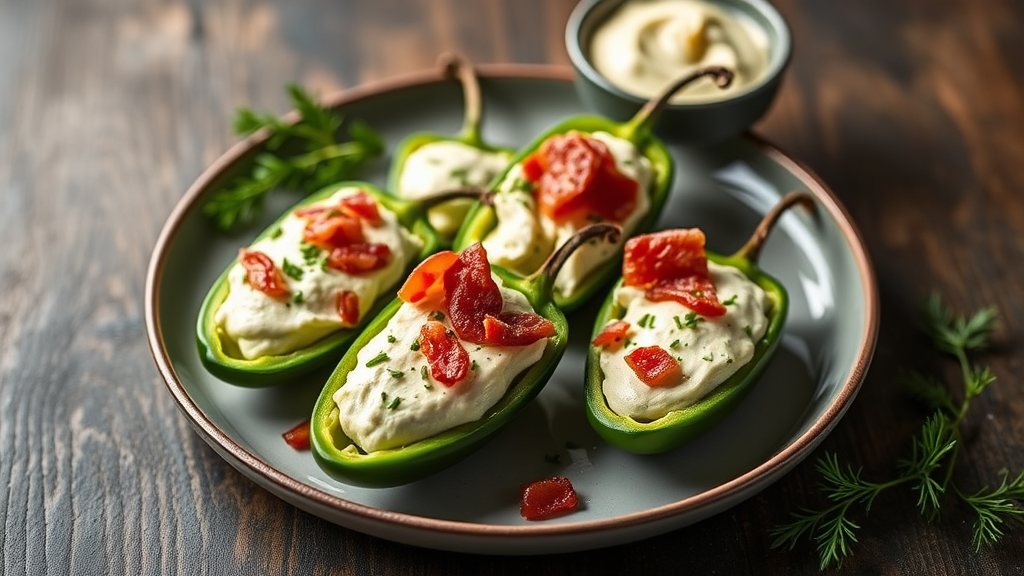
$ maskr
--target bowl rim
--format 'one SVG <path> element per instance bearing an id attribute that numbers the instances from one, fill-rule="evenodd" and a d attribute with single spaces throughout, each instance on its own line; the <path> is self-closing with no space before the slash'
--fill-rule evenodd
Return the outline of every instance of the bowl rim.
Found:
<path id="1" fill-rule="evenodd" d="M 778 41 L 770 46 L 767 69 L 761 78 L 726 98 L 700 102 L 668 103 L 665 110 L 699 110 L 719 107 L 726 103 L 744 101 L 777 84 L 792 58 L 792 37 L 790 29 L 784 17 L 768 0 L 694 0 L 724 7 L 742 5 L 750 7 L 770 24 L 769 29 L 776 33 Z M 590 18 L 597 7 L 603 4 L 623 4 L 629 0 L 581 0 L 574 8 L 567 21 L 565 35 L 566 48 L 579 82 L 580 76 L 611 95 L 639 106 L 646 103 L 648 99 L 627 91 L 614 84 L 596 69 L 587 55 L 582 36 L 585 22 Z M 608 12 L 614 12 L 620 6 L 616 6 Z"/>

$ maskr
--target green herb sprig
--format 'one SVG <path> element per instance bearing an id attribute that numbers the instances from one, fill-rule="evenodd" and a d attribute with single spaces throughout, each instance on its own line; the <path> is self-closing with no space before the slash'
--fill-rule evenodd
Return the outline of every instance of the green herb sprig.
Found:
<path id="1" fill-rule="evenodd" d="M 908 486 L 915 496 L 918 510 L 929 521 L 936 519 L 946 497 L 952 495 L 966 505 L 975 517 L 971 544 L 975 552 L 1000 540 L 1006 520 L 1013 519 L 1024 522 L 1024 471 L 1013 477 L 1004 469 L 999 487 L 985 488 L 973 493 L 964 492 L 954 483 L 953 474 L 962 444 L 960 427 L 967 414 L 971 401 L 996 380 L 989 368 L 971 365 L 968 354 L 986 349 L 996 325 L 997 311 L 995 307 L 984 308 L 967 317 L 956 316 L 933 294 L 924 308 L 924 329 L 936 350 L 954 356 L 960 367 L 963 381 L 959 399 L 939 380 L 916 373 L 904 379 L 911 392 L 934 410 L 912 441 L 909 457 L 898 462 L 896 477 L 884 482 L 871 482 L 862 478 L 862 469 L 841 464 L 836 453 L 826 453 L 816 464 L 822 479 L 821 490 L 832 504 L 821 510 L 804 509 L 793 514 L 793 521 L 773 529 L 772 547 L 793 549 L 803 538 L 816 543 L 821 570 L 840 565 L 850 555 L 860 526 L 853 516 L 854 508 L 862 508 L 865 517 L 880 492 L 899 486 Z"/>
<path id="2" fill-rule="evenodd" d="M 230 185 L 216 192 L 203 207 L 203 212 L 224 232 L 252 222 L 261 214 L 267 196 L 275 189 L 285 189 L 309 194 L 333 183 L 351 178 L 365 163 L 383 154 L 384 144 L 382 137 L 363 122 L 355 121 L 349 123 L 347 129 L 349 141 L 339 141 L 338 134 L 344 121 L 341 116 L 317 103 L 312 96 L 297 85 L 288 85 L 286 89 L 300 120 L 291 123 L 272 114 L 255 112 L 247 107 L 239 108 L 234 119 L 234 130 L 239 135 L 248 135 L 264 128 L 271 133 L 264 144 L 265 152 L 256 155 L 251 173 L 237 179 Z M 285 153 L 286 142 L 289 150 L 295 153 Z"/>

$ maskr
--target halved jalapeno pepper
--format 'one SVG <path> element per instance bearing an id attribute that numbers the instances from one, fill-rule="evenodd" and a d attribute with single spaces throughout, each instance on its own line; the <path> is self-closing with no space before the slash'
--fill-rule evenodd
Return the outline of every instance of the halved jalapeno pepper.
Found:
<path id="1" fill-rule="evenodd" d="M 294 350 L 246 358 L 237 344 L 217 322 L 217 312 L 227 299 L 230 291 L 229 276 L 233 267 L 240 263 L 246 270 L 245 282 L 287 305 L 289 310 L 300 310 L 309 295 L 289 290 L 287 277 L 300 278 L 315 268 L 330 268 L 357 275 L 376 266 L 391 255 L 389 249 L 367 243 L 340 251 L 324 249 L 313 240 L 303 245 L 303 258 L 295 262 L 272 262 L 264 253 L 244 249 L 215 281 L 203 302 L 197 321 L 197 341 L 200 358 L 210 372 L 232 384 L 249 387 L 261 387 L 274 385 L 337 360 L 341 353 L 358 334 L 365 319 L 375 316 L 392 297 L 393 289 L 419 261 L 440 249 L 441 241 L 425 217 L 427 208 L 452 197 L 478 197 L 484 192 L 471 189 L 450 191 L 421 202 L 399 200 L 366 182 L 343 182 L 328 187 L 309 196 L 291 208 L 256 238 L 254 243 L 280 234 L 282 223 L 293 214 L 304 213 L 309 221 L 316 220 L 318 234 L 329 244 L 346 235 L 359 234 L 359 217 L 375 218 L 377 205 L 395 214 L 397 224 L 417 238 L 422 245 L 409 260 L 393 283 L 380 292 L 366 312 L 360 315 L 358 297 L 353 299 L 354 293 L 336 295 L 335 305 L 342 320 L 351 326 L 339 325 L 314 341 Z M 318 210 L 315 205 L 346 189 L 358 190 L 362 195 L 344 208 L 353 218 L 338 217 L 338 211 Z"/>
<path id="2" fill-rule="evenodd" d="M 490 184 L 489 188 L 496 192 L 495 203 L 474 205 L 452 245 L 458 250 L 477 242 L 511 247 L 506 257 L 494 250 L 494 261 L 521 274 L 530 274 L 557 245 L 557 238 L 566 235 L 564 231 L 551 232 L 565 221 L 570 229 L 581 227 L 584 222 L 626 222 L 624 237 L 651 229 L 659 217 L 672 185 L 674 165 L 669 149 L 651 132 L 654 121 L 671 96 L 699 78 L 712 75 L 719 87 L 729 86 L 733 73 L 722 67 L 706 67 L 682 78 L 646 104 L 629 122 L 621 123 L 599 116 L 580 116 L 566 120 L 550 129 L 517 153 L 507 169 Z M 612 250 L 597 257 L 598 264 L 562 286 L 557 286 L 554 298 L 557 305 L 567 311 L 578 307 L 614 275 L 621 257 L 621 250 Z M 637 153 L 636 163 L 616 160 L 613 148 L 622 149 L 618 141 L 623 141 Z M 647 171 L 636 164 L 649 163 L 649 181 L 645 190 L 639 189 L 639 182 L 625 173 Z M 499 239 L 503 209 L 510 234 Z M 649 205 L 639 219 L 632 215 L 643 201 Z M 516 206 L 517 201 L 525 206 L 525 212 Z M 507 208 L 498 206 L 504 200 Z"/>
<path id="3" fill-rule="evenodd" d="M 524 278 L 489 264 L 485 279 L 458 277 L 486 252 L 476 244 L 458 254 L 440 251 L 414 271 L 396 299 L 374 319 L 347 351 L 320 394 L 311 417 L 312 443 L 316 460 L 326 472 L 347 483 L 370 486 L 390 486 L 408 483 L 450 466 L 477 449 L 514 418 L 542 390 L 565 350 L 568 332 L 566 318 L 551 299 L 553 277 L 572 251 L 599 235 L 616 242 L 620 231 L 616 225 L 597 224 L 583 230 L 563 245 L 534 276 Z M 481 358 L 506 354 L 529 354 L 532 362 L 510 362 L 499 369 L 510 371 L 508 386 L 478 393 L 498 400 L 492 405 L 480 404 L 481 417 L 449 427 L 416 440 L 411 431 L 429 418 L 447 417 L 454 404 L 473 391 L 459 386 L 485 386 L 486 364 L 479 366 L 479 377 L 466 371 L 478 370 L 466 346 Z M 522 312 L 493 314 L 505 304 L 480 295 L 493 291 L 491 273 L 499 277 L 505 290 L 514 291 Z M 365 450 L 343 431 L 342 417 L 348 430 L 359 429 L 353 436 L 371 437 L 382 448 Z M 471 307 L 453 308 L 458 299 L 468 296 L 475 301 Z M 350 376 L 365 368 L 375 370 L 349 383 Z M 491 341 L 510 342 L 515 348 L 488 347 Z M 396 391 L 387 384 L 391 382 L 409 385 Z M 427 312 L 439 301 L 445 309 Z M 344 417 L 338 407 L 349 399 Z M 436 409 L 419 408 L 435 401 Z M 402 429 L 398 424 L 392 417 L 402 418 Z M 519 339 L 529 331 L 532 338 Z"/>
<path id="4" fill-rule="evenodd" d="M 457 187 L 485 187 L 504 169 L 515 153 L 512 149 L 493 146 L 484 142 L 481 132 L 482 101 L 478 80 L 471 63 L 459 54 L 445 53 L 438 59 L 447 76 L 458 78 L 462 86 L 465 104 L 463 126 L 458 135 L 446 135 L 430 132 L 417 133 L 407 136 L 397 148 L 388 179 L 387 189 L 400 198 L 416 200 L 440 191 Z M 455 200 L 436 207 L 429 211 L 429 220 L 443 240 L 450 243 L 473 202 L 466 200 Z"/>
<path id="5" fill-rule="evenodd" d="M 632 345 L 632 351 L 624 357 L 630 368 L 645 385 L 653 389 L 666 383 L 658 379 L 670 369 L 679 371 L 682 354 L 695 352 L 683 349 L 679 339 L 662 342 L 656 346 L 644 346 L 629 341 L 634 329 L 624 320 L 627 310 L 616 301 L 616 293 L 624 284 L 624 278 L 617 281 L 597 316 L 587 360 L 585 394 L 587 418 L 600 436 L 612 445 L 627 451 L 643 454 L 660 453 L 684 444 L 712 427 L 734 409 L 755 384 L 777 348 L 788 310 L 788 293 L 779 281 L 759 269 L 757 262 L 763 242 L 781 214 L 795 203 L 810 209 L 814 207 L 813 197 L 804 193 L 792 193 L 787 195 L 767 214 L 746 244 L 730 257 L 706 252 L 705 270 L 708 261 L 734 268 L 763 291 L 767 300 L 765 332 L 753 342 L 753 355 L 741 367 L 695 402 L 652 419 L 632 417 L 618 413 L 611 408 L 604 387 L 606 376 L 601 365 L 601 354 L 606 348 Z M 689 314 L 666 318 L 644 315 L 635 323 L 646 329 L 657 323 L 675 338 L 708 319 L 693 309 L 701 310 L 710 315 L 724 314 L 724 309 L 735 302 L 718 302 L 713 286 L 704 291 L 699 282 L 687 284 L 684 296 L 692 302 Z M 677 373 L 669 378 L 668 386 L 683 386 L 689 376 Z M 662 245 L 657 252 L 666 260 L 679 253 L 678 246 L 666 251 Z M 655 288 L 661 293 L 657 298 L 664 298 L 664 285 L 656 286 L 645 293 L 645 302 Z M 668 267 L 679 268 L 684 258 L 677 257 Z M 699 234 L 699 252 L 703 253 L 703 233 L 690 230 Z M 635 268 L 628 271 L 635 278 L 641 275 Z M 647 266 L 649 273 L 657 275 L 660 271 Z M 687 282 L 669 285 L 669 291 Z M 713 361 L 713 355 L 699 360 Z M 749 335 L 751 330 L 745 325 L 743 329 Z"/>

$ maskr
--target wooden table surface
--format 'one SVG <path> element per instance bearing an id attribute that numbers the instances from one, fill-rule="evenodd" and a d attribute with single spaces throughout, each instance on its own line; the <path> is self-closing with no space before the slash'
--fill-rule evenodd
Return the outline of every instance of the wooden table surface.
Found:
<path id="1" fill-rule="evenodd" d="M 761 494 L 701 523 L 646 540 L 601 550 L 550 556 L 496 557 L 433 551 L 377 539 L 329 523 L 286 504 L 234 470 L 197 436 L 168 394 L 149 353 L 143 317 L 145 271 L 158 234 L 175 204 L 204 168 L 237 141 L 228 120 L 239 105 L 284 113 L 289 105 L 282 86 L 292 81 L 325 93 L 433 66 L 442 50 L 458 50 L 475 62 L 568 64 L 562 31 L 576 0 L 214 0 L 0 0 L 0 419 L 0 574 L 589 574 L 672 573 L 715 574 L 813 574 L 819 571 L 813 546 L 773 551 L 768 532 L 801 506 L 819 503 L 812 493 L 819 478 L 810 458 Z M 955 366 L 932 352 L 918 332 L 915 311 L 933 289 L 960 312 L 997 304 L 1002 314 L 994 351 L 981 358 L 999 379 L 970 409 L 957 481 L 971 489 L 998 481 L 1000 469 L 1024 470 L 1024 304 L 1024 4 L 1013 0 L 866 0 L 859 2 L 775 1 L 793 30 L 795 54 L 776 103 L 755 130 L 818 173 L 835 191 L 860 227 L 878 275 L 882 322 L 874 362 L 852 409 L 813 456 L 831 449 L 873 478 L 887 478 L 926 415 L 897 383 L 911 368 L 956 377 Z M 855 574 L 1019 574 L 1024 572 L 1024 524 L 1009 524 L 1003 545 L 974 554 L 969 544 L 971 517 L 951 500 L 939 521 L 928 524 L 917 515 L 912 493 L 895 491 L 878 499 L 842 572 Z"/>

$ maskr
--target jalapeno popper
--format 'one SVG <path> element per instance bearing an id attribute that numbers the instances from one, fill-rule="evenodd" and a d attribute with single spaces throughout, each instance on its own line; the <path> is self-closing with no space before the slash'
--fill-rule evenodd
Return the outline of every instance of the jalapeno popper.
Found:
<path id="1" fill-rule="evenodd" d="M 698 78 L 713 76 L 719 86 L 727 86 L 732 78 L 731 72 L 717 66 L 699 71 L 681 80 L 644 106 L 631 121 L 622 124 L 602 117 L 584 116 L 570 119 L 554 127 L 520 152 L 508 168 L 490 187 L 497 192 L 491 205 L 476 204 L 453 243 L 456 249 L 481 241 L 495 263 L 521 274 L 529 274 L 536 270 L 554 250 L 579 229 L 596 222 L 614 223 L 622 228 L 624 237 L 650 229 L 659 216 L 672 183 L 673 161 L 667 148 L 651 131 L 652 123 L 670 96 Z M 593 245 L 585 247 L 574 254 L 555 280 L 555 302 L 564 309 L 576 308 L 614 274 L 621 252 L 621 246 Z"/>
<path id="2" fill-rule="evenodd" d="M 485 187 L 506 167 L 514 155 L 514 150 L 489 145 L 483 140 L 481 132 L 482 105 L 479 84 L 471 63 L 459 55 L 446 52 L 438 60 L 448 75 L 458 78 L 462 86 L 465 103 L 463 126 L 459 134 L 452 136 L 428 132 L 409 135 L 398 147 L 389 177 L 388 189 L 401 198 L 416 200 L 431 196 L 441 191 L 462 187 Z M 460 199 L 437 206 L 429 211 L 429 220 L 442 238 L 449 241 L 454 237 L 472 204 L 472 200 Z"/>
<path id="3" fill-rule="evenodd" d="M 367 183 L 349 182 L 337 184 L 315 194 L 287 212 L 239 254 L 211 288 L 200 312 L 197 335 L 201 358 L 210 371 L 232 383 L 249 386 L 271 385 L 337 358 L 341 349 L 356 336 L 365 318 L 379 310 L 415 264 L 439 248 L 439 240 L 425 218 L 426 205 L 395 200 Z M 464 194 L 479 195 L 479 191 L 465 191 Z"/>
<path id="4" fill-rule="evenodd" d="M 587 364 L 586 398 L 588 419 L 599 434 L 613 445 L 637 453 L 660 453 L 690 440 L 725 416 L 750 389 L 776 350 L 789 303 L 784 286 L 757 268 L 757 258 L 764 240 L 781 213 L 796 202 L 812 208 L 814 200 L 804 193 L 787 195 L 762 222 L 749 242 L 734 255 L 725 257 L 704 251 L 705 236 L 699 229 L 671 230 L 637 236 L 626 242 L 622 277 L 610 293 L 597 318 Z"/>
<path id="5" fill-rule="evenodd" d="M 458 253 L 443 250 L 421 263 L 402 286 L 398 298 L 375 319 L 347 352 L 320 395 L 312 416 L 313 448 L 323 469 L 347 482 L 370 485 L 395 485 L 410 482 L 454 463 L 478 447 L 516 415 L 542 389 L 564 351 L 567 334 L 566 319 L 550 299 L 553 276 L 571 252 L 594 237 L 611 235 L 617 241 L 618 227 L 597 224 L 582 231 L 560 248 L 535 277 L 521 278 L 489 263 L 485 249 L 477 243 Z"/>

